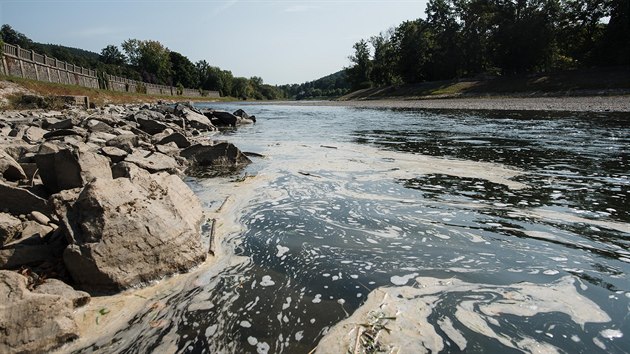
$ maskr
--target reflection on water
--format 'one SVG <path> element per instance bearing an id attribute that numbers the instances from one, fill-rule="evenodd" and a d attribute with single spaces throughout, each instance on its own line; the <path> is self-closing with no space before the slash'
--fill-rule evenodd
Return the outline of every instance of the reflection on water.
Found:
<path id="1" fill-rule="evenodd" d="M 411 297 L 424 298 L 428 311 L 423 325 L 435 332 L 431 348 L 445 352 L 482 352 L 508 353 L 553 348 L 566 352 L 627 352 L 630 347 L 630 235 L 629 180 L 630 126 L 628 117 L 613 115 L 457 112 L 372 110 L 327 107 L 251 106 L 244 109 L 259 118 L 256 125 L 225 133 L 230 140 L 245 150 L 264 154 L 267 158 L 255 160 L 248 173 L 254 175 L 255 193 L 240 216 L 246 232 L 232 235 L 224 242 L 239 259 L 218 274 L 211 272 L 197 276 L 181 289 L 155 299 L 163 305 L 137 315 L 128 328 L 84 350 L 93 351 L 100 347 L 119 352 L 157 351 L 208 352 L 309 353 L 333 326 L 353 313 L 382 286 L 409 293 L 423 292 L 420 279 L 452 279 L 457 285 L 441 288 L 429 302 L 426 291 Z M 190 182 L 211 209 L 219 203 L 208 190 L 215 187 L 211 179 Z M 507 167 L 523 188 L 501 181 Z M 553 306 L 553 297 L 568 299 L 566 306 Z M 504 301 L 506 296 L 527 298 L 524 303 Z M 411 306 L 411 298 L 395 306 Z M 522 304 L 529 306 L 527 311 L 516 312 Z M 241 107 L 223 105 L 228 111 Z M 557 289 L 551 296 L 544 290 Z"/>

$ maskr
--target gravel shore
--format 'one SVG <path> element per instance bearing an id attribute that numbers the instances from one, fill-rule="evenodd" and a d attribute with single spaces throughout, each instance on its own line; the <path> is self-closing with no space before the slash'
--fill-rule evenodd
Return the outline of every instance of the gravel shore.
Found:
<path id="1" fill-rule="evenodd" d="M 270 102 L 270 104 L 278 104 L 316 106 L 342 106 L 362 108 L 392 108 L 415 109 L 450 109 L 483 110 L 530 111 L 554 111 L 577 112 L 630 112 L 630 96 L 596 96 L 574 97 L 490 97 L 468 98 L 424 99 L 396 99 L 353 101 L 303 101 L 281 102 Z"/>

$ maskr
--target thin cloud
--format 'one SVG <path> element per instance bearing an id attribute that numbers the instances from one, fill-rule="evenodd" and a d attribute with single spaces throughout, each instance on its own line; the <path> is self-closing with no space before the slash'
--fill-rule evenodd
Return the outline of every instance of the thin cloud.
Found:
<path id="1" fill-rule="evenodd" d="M 306 5 L 294 5 L 284 9 L 284 12 L 290 13 L 307 12 L 313 10 L 317 8 L 316 6 Z"/>
<path id="2" fill-rule="evenodd" d="M 212 13 L 213 16 L 216 16 L 222 13 L 236 4 L 240 0 L 228 0 L 220 6 L 215 9 L 214 10 Z"/>

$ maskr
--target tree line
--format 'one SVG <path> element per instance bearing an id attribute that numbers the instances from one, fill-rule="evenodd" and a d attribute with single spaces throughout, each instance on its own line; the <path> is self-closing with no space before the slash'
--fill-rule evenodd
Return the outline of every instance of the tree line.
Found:
<path id="1" fill-rule="evenodd" d="M 349 92 L 350 88 L 350 85 L 346 78 L 346 74 L 344 70 L 339 71 L 316 80 L 311 81 L 300 84 L 291 84 L 279 86 L 287 98 L 299 100 L 308 99 L 324 99 L 341 96 Z"/>
<path id="2" fill-rule="evenodd" d="M 149 83 L 220 92 L 222 96 L 230 96 L 243 99 L 279 99 L 285 96 L 285 92 L 275 86 L 264 84 L 262 78 L 254 76 L 250 78 L 236 77 L 231 72 L 209 64 L 206 60 L 201 60 L 194 63 L 188 58 L 180 53 L 171 50 L 158 41 L 148 40 L 128 39 L 119 46 L 111 44 L 102 49 L 99 54 L 79 49 L 57 45 L 45 44 L 34 42 L 25 35 L 15 30 L 9 24 L 4 24 L 0 29 L 0 40 L 68 62 L 110 74 Z"/>
<path id="3" fill-rule="evenodd" d="M 599 66 L 630 65 L 630 0 L 429 0 L 426 10 L 426 19 L 406 21 L 394 28 L 354 44 L 353 53 L 349 58 L 352 64 L 345 71 L 353 89 L 467 77 L 483 74 L 492 75 L 512 75 Z"/>

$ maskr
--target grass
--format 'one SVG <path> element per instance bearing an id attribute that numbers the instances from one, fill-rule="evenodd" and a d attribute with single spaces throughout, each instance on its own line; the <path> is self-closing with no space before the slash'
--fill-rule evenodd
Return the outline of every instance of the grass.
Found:
<path id="1" fill-rule="evenodd" d="M 630 93 L 630 67 L 612 67 L 565 71 L 489 79 L 466 79 L 426 82 L 414 84 L 373 88 L 356 91 L 340 98 L 340 100 L 362 100 L 396 98 L 400 99 L 447 98 L 485 96 L 561 96 L 626 94 Z"/>
<path id="2" fill-rule="evenodd" d="M 119 92 L 82 87 L 82 86 L 45 82 L 11 76 L 0 75 L 0 81 L 7 81 L 17 84 L 30 91 L 42 96 L 88 96 L 91 102 L 99 106 L 107 104 L 144 103 L 162 101 L 233 101 L 237 99 L 229 97 L 213 98 L 194 96 L 196 97 L 143 94 L 139 93 Z M 9 102 L 15 102 L 17 98 L 12 96 Z M 7 108 L 17 108 L 15 107 L 4 107 Z"/>

